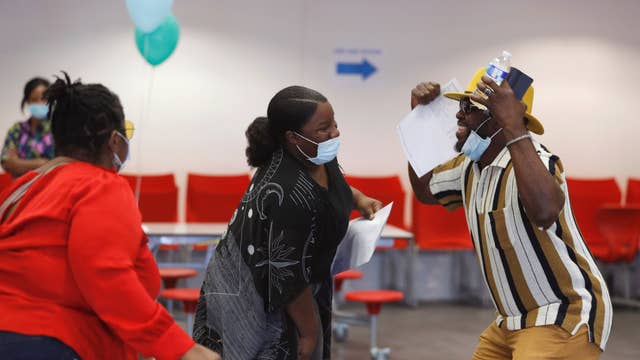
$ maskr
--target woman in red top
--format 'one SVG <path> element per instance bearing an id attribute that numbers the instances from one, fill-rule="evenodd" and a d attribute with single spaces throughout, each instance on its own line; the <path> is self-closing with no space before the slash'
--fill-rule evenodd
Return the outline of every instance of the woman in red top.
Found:
<path id="1" fill-rule="evenodd" d="M 72 83 L 65 72 L 65 80 L 58 79 L 47 92 L 57 157 L 42 167 L 19 178 L 0 197 L 0 352 L 2 359 L 136 359 L 138 353 L 158 359 L 220 359 L 216 354 L 197 344 L 176 324 L 166 310 L 154 300 L 159 291 L 160 280 L 156 264 L 147 246 L 147 240 L 141 229 L 141 218 L 127 181 L 116 174 L 129 152 L 128 145 L 133 129 L 126 129 L 122 107 L 117 96 L 100 84 Z"/>

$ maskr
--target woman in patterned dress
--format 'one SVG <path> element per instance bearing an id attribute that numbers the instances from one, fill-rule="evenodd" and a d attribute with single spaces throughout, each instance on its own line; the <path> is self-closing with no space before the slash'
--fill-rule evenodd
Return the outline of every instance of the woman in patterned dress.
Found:
<path id="1" fill-rule="evenodd" d="M 268 106 L 267 116 L 255 119 L 246 132 L 249 145 L 246 150 L 248 164 L 258 169 L 248 189 L 236 210 L 210 264 L 203 284 L 194 327 L 194 340 L 222 354 L 225 359 L 325 359 L 330 357 L 332 281 L 330 267 L 338 245 L 346 232 L 350 213 L 354 207 L 370 218 L 381 206 L 380 202 L 366 196 L 346 183 L 336 157 L 339 147 L 339 134 L 331 105 L 322 94 L 307 88 L 293 85 L 277 93 Z"/>
<path id="2" fill-rule="evenodd" d="M 48 80 L 37 77 L 28 81 L 24 88 L 21 109 L 27 107 L 29 115 L 27 120 L 15 123 L 8 131 L 1 154 L 1 164 L 3 169 L 15 178 L 31 170 L 38 168 L 54 157 L 54 143 L 50 123 L 48 119 L 48 107 L 43 96 L 50 84 Z"/>

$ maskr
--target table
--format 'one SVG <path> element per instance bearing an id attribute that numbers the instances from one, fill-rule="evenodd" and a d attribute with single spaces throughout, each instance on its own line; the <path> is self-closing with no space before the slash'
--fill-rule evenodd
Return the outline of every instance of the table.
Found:
<path id="1" fill-rule="evenodd" d="M 196 243 L 203 237 L 210 238 L 220 239 L 228 227 L 227 223 L 150 223 L 143 223 L 143 229 L 148 236 L 153 236 L 173 238 L 172 240 L 167 240 L 160 243 L 186 245 Z"/>
<path id="2" fill-rule="evenodd" d="M 154 250 L 161 244 L 193 245 L 205 241 L 212 241 L 213 246 L 208 249 L 205 258 L 205 267 L 213 255 L 213 249 L 217 243 L 222 237 L 227 229 L 228 223 L 144 223 L 143 228 L 145 232 L 150 238 L 150 247 Z M 409 243 L 406 249 L 404 249 L 407 263 L 405 277 L 406 281 L 405 298 L 406 303 L 411 306 L 415 306 L 417 303 L 415 296 L 413 280 L 413 270 L 417 254 L 417 250 L 413 234 L 410 232 L 392 225 L 386 225 L 382 232 L 381 240 L 400 239 L 406 239 Z M 176 267 L 180 266 L 195 267 L 201 267 L 201 265 L 174 263 L 161 264 L 164 267 Z"/>
<path id="3" fill-rule="evenodd" d="M 406 287 L 404 290 L 405 299 L 405 303 L 413 307 L 417 306 L 417 300 L 415 295 L 413 277 L 414 266 L 418 252 L 415 241 L 414 234 L 410 232 L 392 225 L 387 224 L 383 230 L 381 236 L 380 240 L 389 239 L 404 239 L 408 240 L 408 246 L 404 249 L 406 261 L 405 277 Z"/>

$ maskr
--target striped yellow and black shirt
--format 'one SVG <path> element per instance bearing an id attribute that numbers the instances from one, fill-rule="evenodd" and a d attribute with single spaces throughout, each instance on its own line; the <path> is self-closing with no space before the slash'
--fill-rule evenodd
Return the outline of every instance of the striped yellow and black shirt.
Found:
<path id="1" fill-rule="evenodd" d="M 557 325 L 574 335 L 580 326 L 587 325 L 590 340 L 604 350 L 610 333 L 612 318 L 612 308 L 606 285 L 581 235 L 573 216 L 562 165 L 559 159 L 535 140 L 534 145 L 542 161 L 560 185 L 565 195 L 565 205 L 554 225 L 545 230 L 537 227 L 529 219 L 519 198 L 516 178 L 509 151 L 505 147 L 490 165 L 483 169 L 463 154 L 435 168 L 430 183 L 431 191 L 441 204 L 451 210 L 463 206 L 479 263 L 498 313 L 496 321 L 499 326 L 511 330 L 516 330 L 534 326 Z"/>

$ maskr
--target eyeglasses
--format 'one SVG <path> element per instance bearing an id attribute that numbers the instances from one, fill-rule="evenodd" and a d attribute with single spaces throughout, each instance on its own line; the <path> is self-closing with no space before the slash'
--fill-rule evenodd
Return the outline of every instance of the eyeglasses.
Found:
<path id="1" fill-rule="evenodd" d="M 460 100 L 459 105 L 459 110 L 466 114 L 469 114 L 475 111 L 480 111 L 484 110 L 475 105 L 471 102 L 470 98 L 466 97 L 465 97 Z"/>
<path id="2" fill-rule="evenodd" d="M 125 127 L 124 125 L 125 134 L 128 140 L 130 140 L 132 139 L 134 134 L 135 128 L 134 124 L 130 121 L 129 120 L 125 120 Z"/>

